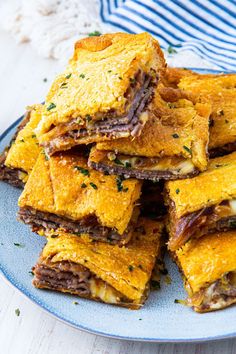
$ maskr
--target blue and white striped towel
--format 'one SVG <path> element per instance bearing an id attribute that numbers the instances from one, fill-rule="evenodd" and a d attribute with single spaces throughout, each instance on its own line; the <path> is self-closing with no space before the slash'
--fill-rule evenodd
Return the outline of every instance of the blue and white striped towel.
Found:
<path id="1" fill-rule="evenodd" d="M 191 51 L 223 70 L 236 71 L 236 0 L 101 0 L 101 16 L 103 21 L 116 26 L 127 32 L 138 33 L 142 31 L 146 31 L 152 34 L 158 39 L 163 49 L 167 49 L 170 45 L 178 52 Z"/>

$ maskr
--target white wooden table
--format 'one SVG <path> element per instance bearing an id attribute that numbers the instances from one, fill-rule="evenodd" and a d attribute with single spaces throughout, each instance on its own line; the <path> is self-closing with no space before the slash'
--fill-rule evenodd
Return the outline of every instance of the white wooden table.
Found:
<path id="1" fill-rule="evenodd" d="M 180 353 L 209 353 L 230 354 L 236 353 L 236 339 L 202 344 L 153 344 L 113 340 L 86 333 L 72 328 L 52 318 L 6 283 L 0 277 L 0 354 L 72 354 L 76 353 L 83 354 L 123 354 Z M 28 44 L 16 45 L 10 36 L 0 31 L 0 81 L 1 85 L 0 106 L 0 133 L 24 112 L 25 106 L 29 104 L 41 102 L 45 95 L 52 79 L 60 69 L 61 64 L 55 61 L 47 60 L 38 57 Z M 21 316 L 16 316 L 15 311 L 19 307 Z"/>

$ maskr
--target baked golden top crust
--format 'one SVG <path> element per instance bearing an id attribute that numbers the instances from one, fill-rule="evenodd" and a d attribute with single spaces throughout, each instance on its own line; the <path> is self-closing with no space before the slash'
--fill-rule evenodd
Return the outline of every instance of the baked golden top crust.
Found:
<path id="1" fill-rule="evenodd" d="M 229 232 L 217 233 L 204 236 L 198 239 L 192 239 L 178 250 L 174 253 L 177 258 L 177 262 L 191 288 L 190 290 L 194 293 L 198 291 L 202 288 L 209 285 L 214 282 L 225 274 L 232 271 L 236 271 L 236 231 L 227 231 Z"/>
<path id="2" fill-rule="evenodd" d="M 48 237 L 48 242 L 42 252 L 42 260 L 50 258 L 51 262 L 70 261 L 83 265 L 100 278 L 129 298 L 139 302 L 144 292 L 151 275 L 156 259 L 160 255 L 161 243 L 161 235 L 163 227 L 163 223 L 155 221 L 141 218 L 130 242 L 126 247 L 121 247 L 107 244 L 100 242 L 92 242 L 87 235 L 75 236 L 71 234 L 59 233 L 57 238 Z"/>
<path id="3" fill-rule="evenodd" d="M 217 204 L 225 200 L 230 200 L 236 197 L 236 152 L 235 152 L 228 155 L 210 160 L 208 167 L 206 171 L 193 178 L 173 181 L 168 181 L 165 186 L 167 194 L 167 198 L 174 202 L 176 216 L 179 218 L 184 215 L 201 209 L 210 206 Z"/>
<path id="4" fill-rule="evenodd" d="M 223 146 L 228 143 L 235 142 L 236 132 L 236 74 L 230 74 L 228 75 L 204 75 L 184 77 L 179 83 L 179 87 L 183 90 L 188 91 L 197 101 L 201 101 L 201 99 L 208 99 L 212 105 L 212 112 L 211 116 L 212 122 L 210 129 L 210 138 L 209 147 L 210 149 Z"/>
<path id="5" fill-rule="evenodd" d="M 102 119 L 104 113 L 115 110 L 118 116 L 125 112 L 127 101 L 125 94 L 138 69 L 153 76 L 153 69 L 158 76 L 164 71 L 165 65 L 164 57 L 157 41 L 147 33 L 133 34 L 116 33 L 82 39 L 76 43 L 73 57 L 70 61 L 65 71 L 57 76 L 53 83 L 47 96 L 42 120 L 37 131 L 40 142 L 49 140 L 50 136 L 41 136 L 49 131 L 52 126 L 56 126 L 61 123 L 69 122 L 73 119 L 79 117 L 87 118 L 85 117 L 90 114 L 93 120 Z M 103 114 L 95 116 L 99 112 Z"/>
<path id="6" fill-rule="evenodd" d="M 164 101 L 160 96 L 158 90 L 156 90 L 155 97 L 152 107 L 152 112 L 151 117 L 146 124 L 143 129 L 140 136 L 134 139 L 119 139 L 98 143 L 97 150 L 110 150 L 129 155 L 139 156 L 156 157 L 171 156 L 175 155 L 187 158 L 192 158 L 193 163 L 201 170 L 205 169 L 207 165 L 206 149 L 208 142 L 208 119 L 212 109 L 208 103 L 199 103 L 195 105 L 190 101 L 185 99 L 181 99 L 172 103 Z"/>
<path id="7" fill-rule="evenodd" d="M 39 156 L 22 194 L 19 200 L 19 207 L 30 207 L 40 211 L 48 212 L 67 217 L 73 220 L 79 220 L 90 215 L 95 215 L 101 225 L 117 229 L 118 233 L 123 234 L 131 218 L 136 201 L 139 199 L 141 191 L 141 182 L 134 179 L 122 181 L 123 189 L 118 191 L 117 176 L 106 176 L 99 172 L 92 170 L 87 167 L 87 160 L 83 157 L 74 154 L 62 154 L 52 157 L 48 161 L 42 152 Z"/>
<path id="8" fill-rule="evenodd" d="M 40 149 L 34 130 L 37 126 L 41 118 L 42 105 L 33 105 L 35 106 L 29 107 L 30 111 L 30 120 L 26 125 L 18 134 L 7 155 L 5 163 L 7 167 L 19 169 L 29 173 L 32 169 L 37 159 Z"/>

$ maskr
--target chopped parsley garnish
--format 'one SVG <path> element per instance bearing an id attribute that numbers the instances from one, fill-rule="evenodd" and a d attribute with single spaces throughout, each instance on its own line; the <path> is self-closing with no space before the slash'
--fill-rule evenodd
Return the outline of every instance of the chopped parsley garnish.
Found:
<path id="1" fill-rule="evenodd" d="M 170 44 L 167 50 L 169 54 L 173 54 L 177 53 L 177 52 Z"/>
<path id="2" fill-rule="evenodd" d="M 110 73 L 113 71 L 111 70 L 106 71 L 109 73 Z"/>
<path id="3" fill-rule="evenodd" d="M 90 176 L 90 174 L 89 170 L 79 166 L 76 166 L 73 168 L 79 171 L 85 176 Z"/>
<path id="4" fill-rule="evenodd" d="M 24 248 L 25 246 L 25 245 L 18 243 L 14 243 L 15 246 L 18 247 Z"/>
<path id="5" fill-rule="evenodd" d="M 124 177 L 120 176 L 119 175 L 116 179 L 116 183 L 118 192 L 122 192 L 120 191 L 127 192 L 128 190 L 127 186 L 126 188 L 123 187 L 123 183 Z"/>
<path id="6" fill-rule="evenodd" d="M 66 74 L 65 78 L 68 79 L 73 75 L 71 73 L 67 75 Z"/>
<path id="7" fill-rule="evenodd" d="M 177 133 L 173 133 L 175 134 L 172 134 L 172 137 L 176 139 L 180 137 L 179 136 Z"/>
<path id="8" fill-rule="evenodd" d="M 121 80 L 122 80 L 122 77 L 119 76 L 118 78 Z"/>
<path id="9" fill-rule="evenodd" d="M 60 235 L 56 234 L 54 234 L 50 236 L 52 237 L 50 238 L 56 238 Z"/>
<path id="10" fill-rule="evenodd" d="M 132 166 L 130 162 L 125 162 L 125 167 L 127 168 L 131 168 L 131 166 Z"/>
<path id="11" fill-rule="evenodd" d="M 20 311 L 18 307 L 16 310 L 15 308 L 15 315 L 19 317 L 20 315 Z"/>
<path id="12" fill-rule="evenodd" d="M 77 301 L 73 301 L 74 306 L 75 305 L 78 305 L 78 302 Z"/>
<path id="13" fill-rule="evenodd" d="M 219 113 L 219 115 L 224 115 L 224 111 L 222 110 L 220 110 Z"/>
<path id="14" fill-rule="evenodd" d="M 34 275 L 33 271 L 31 271 L 27 272 L 33 276 Z"/>
<path id="15" fill-rule="evenodd" d="M 91 187 L 96 190 L 98 189 L 97 185 L 92 182 L 90 182 Z"/>
<path id="16" fill-rule="evenodd" d="M 136 79 L 134 78 L 130 78 L 130 82 L 131 84 L 135 84 L 136 83 Z"/>
<path id="17" fill-rule="evenodd" d="M 114 162 L 118 165 L 122 165 L 123 167 L 123 163 L 117 158 L 115 158 Z"/>
<path id="18" fill-rule="evenodd" d="M 46 154 L 45 150 L 42 150 L 41 155 L 42 153 L 45 157 L 45 160 L 48 161 L 49 160 L 49 156 Z"/>
<path id="19" fill-rule="evenodd" d="M 151 280 L 151 286 L 153 290 L 159 290 L 160 288 L 160 282 L 155 280 Z"/>
<path id="20" fill-rule="evenodd" d="M 230 228 L 236 228 L 236 221 L 232 221 L 234 220 L 230 221 L 229 220 L 229 224 Z"/>
<path id="21" fill-rule="evenodd" d="M 229 123 L 230 122 L 226 119 L 225 118 L 225 123 Z"/>
<path id="22" fill-rule="evenodd" d="M 56 106 L 52 101 L 52 104 L 51 102 L 47 108 L 47 111 L 49 111 L 57 107 Z"/>
<path id="23" fill-rule="evenodd" d="M 128 268 L 131 273 L 134 269 L 135 268 L 131 265 L 129 265 Z"/>
<path id="24" fill-rule="evenodd" d="M 79 76 L 79 77 L 84 78 L 85 78 L 85 74 L 81 73 Z"/>
<path id="25" fill-rule="evenodd" d="M 43 81 L 46 82 L 47 82 L 47 78 L 44 78 Z"/>
<path id="26" fill-rule="evenodd" d="M 36 138 L 36 135 L 34 134 L 33 133 L 31 137 L 33 138 Z"/>
<path id="27" fill-rule="evenodd" d="M 87 122 L 90 122 L 92 119 L 92 117 L 88 114 L 86 114 L 85 118 Z"/>
<path id="28" fill-rule="evenodd" d="M 67 87 L 67 83 L 63 82 L 65 83 L 62 83 L 60 87 L 62 88 L 66 88 Z"/>
<path id="29" fill-rule="evenodd" d="M 139 268 L 142 270 L 143 268 L 141 264 L 139 264 L 138 267 Z"/>
<path id="30" fill-rule="evenodd" d="M 188 153 L 192 155 L 192 153 L 191 149 L 184 145 L 183 147 Z"/>
<path id="31" fill-rule="evenodd" d="M 159 269 L 161 273 L 161 274 L 166 275 L 168 274 L 168 270 L 165 268 L 161 269 Z"/>
<path id="32" fill-rule="evenodd" d="M 139 321 L 143 320 L 141 319 L 143 318 L 139 318 Z"/>
<path id="33" fill-rule="evenodd" d="M 88 186 L 84 183 L 82 183 L 81 186 L 81 188 L 86 188 Z"/>
<path id="34" fill-rule="evenodd" d="M 96 30 L 97 31 L 92 32 L 88 34 L 89 37 L 96 36 L 100 36 L 101 34 L 101 32 L 100 32 Z"/>
<path id="35" fill-rule="evenodd" d="M 19 139 L 21 140 L 19 141 L 24 143 L 25 142 L 24 139 Z"/>
<path id="36" fill-rule="evenodd" d="M 176 194 L 179 194 L 180 193 L 180 189 L 178 187 L 176 190 Z"/>

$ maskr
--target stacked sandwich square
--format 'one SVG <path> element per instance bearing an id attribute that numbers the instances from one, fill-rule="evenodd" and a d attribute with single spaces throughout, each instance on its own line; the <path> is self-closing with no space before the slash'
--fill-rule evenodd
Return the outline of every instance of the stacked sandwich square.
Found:
<path id="1" fill-rule="evenodd" d="M 35 232 L 46 238 L 47 242 L 33 270 L 34 274 L 33 285 L 38 288 L 66 292 L 82 297 L 135 309 L 143 305 L 149 294 L 151 281 L 157 285 L 165 245 L 183 273 L 188 296 L 186 304 L 201 312 L 222 308 L 236 302 L 236 257 L 233 246 L 236 241 L 236 168 L 235 136 L 236 122 L 233 98 L 236 94 L 233 75 L 217 76 L 201 75 L 182 69 L 166 68 L 164 57 L 157 41 L 146 33 L 135 35 L 119 33 L 83 39 L 76 43 L 74 54 L 64 72 L 57 76 L 48 93 L 44 104 L 30 107 L 10 145 L 1 156 L 0 167 L 0 178 L 16 186 L 25 187 L 19 199 L 18 218 Z M 169 237 L 168 242 L 163 235 L 166 227 Z"/>

